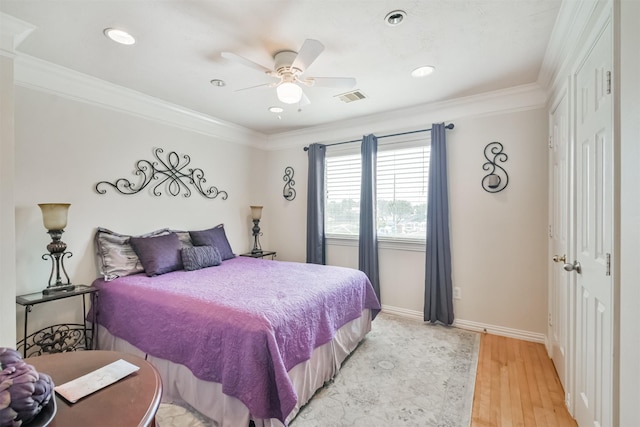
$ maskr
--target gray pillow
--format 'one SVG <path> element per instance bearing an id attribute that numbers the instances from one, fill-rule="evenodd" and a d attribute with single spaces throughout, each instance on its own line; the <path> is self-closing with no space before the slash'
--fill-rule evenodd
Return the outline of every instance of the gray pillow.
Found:
<path id="1" fill-rule="evenodd" d="M 128 240 L 133 236 L 118 233 L 98 226 L 94 239 L 99 265 L 100 273 L 103 277 L 105 281 L 110 281 L 120 277 L 143 272 L 144 269 L 137 255 L 131 246 Z M 148 237 L 161 235 L 169 233 L 169 229 L 161 229 L 137 237 Z"/>
<path id="2" fill-rule="evenodd" d="M 129 242 L 138 256 L 147 276 L 154 276 L 164 274 L 173 271 L 183 269 L 182 258 L 180 253 L 181 245 L 179 238 L 175 233 L 152 237 L 131 237 Z"/>
<path id="3" fill-rule="evenodd" d="M 189 233 L 194 246 L 214 246 L 220 253 L 222 260 L 230 259 L 235 257 L 227 238 L 225 232 L 223 224 L 219 224 L 218 226 L 207 230 L 197 231 L 190 231 Z"/>
<path id="4" fill-rule="evenodd" d="M 214 246 L 196 246 L 194 247 L 183 247 L 181 251 L 184 270 L 191 271 L 213 266 L 217 266 L 221 264 L 222 260 L 219 252 Z"/>

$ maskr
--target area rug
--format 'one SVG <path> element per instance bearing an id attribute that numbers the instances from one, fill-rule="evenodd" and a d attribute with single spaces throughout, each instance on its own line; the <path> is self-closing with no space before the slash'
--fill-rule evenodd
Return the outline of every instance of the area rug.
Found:
<path id="1" fill-rule="evenodd" d="M 320 389 L 292 422 L 290 427 L 342 427 L 346 426 L 367 427 L 410 426 L 467 427 L 470 423 L 480 338 L 477 333 L 440 325 L 434 325 L 381 313 L 373 322 L 371 331 L 356 350 L 343 364 L 342 368 L 333 380 Z M 174 405 L 162 404 L 157 419 L 159 427 L 207 427 L 211 425 L 206 419 L 194 411 Z"/>

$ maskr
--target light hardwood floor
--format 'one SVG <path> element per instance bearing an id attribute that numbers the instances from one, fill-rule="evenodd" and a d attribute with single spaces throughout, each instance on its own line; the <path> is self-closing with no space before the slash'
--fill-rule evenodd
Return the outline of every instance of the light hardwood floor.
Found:
<path id="1" fill-rule="evenodd" d="M 575 427 L 576 423 L 569 414 L 564 404 L 564 392 L 552 362 L 542 344 L 535 343 L 483 333 L 481 339 L 472 415 L 471 427 L 506 427 L 510 426 L 539 427 Z"/>

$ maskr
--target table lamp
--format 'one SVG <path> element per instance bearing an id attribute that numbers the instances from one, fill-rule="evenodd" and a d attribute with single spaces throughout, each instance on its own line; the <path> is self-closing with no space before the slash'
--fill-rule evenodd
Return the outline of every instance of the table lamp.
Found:
<path id="1" fill-rule="evenodd" d="M 258 254 L 262 253 L 261 246 L 259 240 L 259 235 L 261 235 L 260 230 L 259 224 L 261 217 L 262 210 L 263 206 L 250 206 L 251 210 L 251 215 L 254 226 L 253 226 L 252 230 L 254 238 L 254 244 L 253 248 L 251 252 L 253 254 Z"/>
<path id="2" fill-rule="evenodd" d="M 72 290 L 76 287 L 70 283 L 70 280 L 64 266 L 64 257 L 70 258 L 72 253 L 66 251 L 67 245 L 61 240 L 61 236 L 67 224 L 67 215 L 70 204 L 66 203 L 47 203 L 38 205 L 42 211 L 44 228 L 48 230 L 48 234 L 51 236 L 52 240 L 47 246 L 49 253 L 41 256 L 45 261 L 48 257 L 51 261 L 51 271 L 47 288 L 42 291 L 45 296 L 56 292 Z M 61 272 L 65 276 L 66 282 L 62 281 Z"/>

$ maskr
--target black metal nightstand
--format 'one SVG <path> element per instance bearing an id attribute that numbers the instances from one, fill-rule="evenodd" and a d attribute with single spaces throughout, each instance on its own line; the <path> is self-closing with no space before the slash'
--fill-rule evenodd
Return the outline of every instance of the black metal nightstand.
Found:
<path id="1" fill-rule="evenodd" d="M 22 346 L 23 358 L 49 353 L 54 353 L 86 349 L 92 349 L 95 338 L 97 346 L 96 327 L 97 312 L 94 308 L 90 330 L 88 332 L 86 316 L 86 296 L 90 295 L 91 305 L 95 308 L 98 296 L 98 288 L 84 285 L 75 285 L 74 290 L 56 292 L 48 295 L 39 292 L 17 296 L 16 303 L 25 307 L 24 330 L 23 339 L 17 343 L 18 351 Z M 28 335 L 28 315 L 34 305 L 77 296 L 82 296 L 83 324 L 59 324 L 46 327 Z M 28 354 L 33 347 L 37 346 L 38 350 Z"/>
<path id="2" fill-rule="evenodd" d="M 277 252 L 275 251 L 261 251 L 263 252 L 253 253 L 252 252 L 240 254 L 240 256 L 250 257 L 255 258 L 260 258 L 271 257 L 271 260 L 275 259 Z"/>

